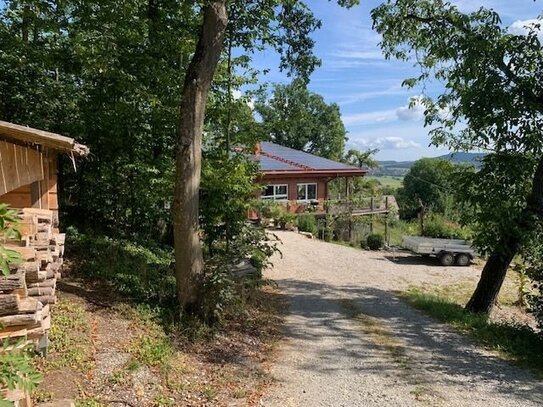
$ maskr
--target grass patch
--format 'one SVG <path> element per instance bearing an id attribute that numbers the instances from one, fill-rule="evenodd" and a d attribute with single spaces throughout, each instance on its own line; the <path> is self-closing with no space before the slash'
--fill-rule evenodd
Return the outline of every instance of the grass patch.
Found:
<path id="1" fill-rule="evenodd" d="M 490 321 L 486 315 L 470 313 L 452 299 L 439 295 L 426 293 L 418 289 L 410 289 L 404 295 L 405 299 L 416 308 L 466 334 L 487 349 L 495 351 L 502 357 L 535 369 L 543 374 L 543 341 L 530 326 L 524 325 Z"/>
<path id="2" fill-rule="evenodd" d="M 143 302 L 155 305 L 171 306 L 175 300 L 175 278 L 172 266 L 173 254 L 172 249 L 154 248 L 147 247 L 123 240 L 100 236 L 92 236 L 80 233 L 73 229 L 68 229 L 66 246 L 68 251 L 66 255 L 72 262 L 72 270 L 76 275 L 93 283 L 97 281 L 107 284 L 115 293 L 125 301 L 130 300 L 135 303 Z"/>
<path id="3" fill-rule="evenodd" d="M 403 177 L 399 176 L 368 176 L 366 177 L 369 181 L 373 179 L 378 181 L 381 185 L 392 188 L 397 189 L 403 186 Z"/>
<path id="4" fill-rule="evenodd" d="M 87 372 L 93 365 L 92 357 L 91 322 L 88 314 L 85 310 L 84 306 L 75 301 L 61 298 L 52 311 L 52 319 L 51 328 L 49 332 L 50 345 L 49 352 L 50 356 L 42 366 L 43 370 L 54 370 L 69 367 L 81 372 Z"/>

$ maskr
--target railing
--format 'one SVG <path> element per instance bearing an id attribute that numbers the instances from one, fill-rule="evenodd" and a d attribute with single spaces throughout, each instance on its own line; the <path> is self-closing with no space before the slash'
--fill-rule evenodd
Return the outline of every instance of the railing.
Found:
<path id="1" fill-rule="evenodd" d="M 383 196 L 379 197 L 359 198 L 355 200 L 327 200 L 326 203 L 327 213 L 334 215 L 346 214 L 359 215 L 378 213 L 388 213 L 393 208 L 397 207 L 395 199 L 393 196 Z"/>

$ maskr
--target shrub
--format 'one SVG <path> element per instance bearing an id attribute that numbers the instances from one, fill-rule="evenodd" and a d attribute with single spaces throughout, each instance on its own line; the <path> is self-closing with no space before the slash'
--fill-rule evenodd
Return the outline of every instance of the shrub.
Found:
<path id="1" fill-rule="evenodd" d="M 41 380 L 41 375 L 37 372 L 32 364 L 30 353 L 27 348 L 17 350 L 17 346 L 11 346 L 7 340 L 0 345 L 0 389 L 13 389 L 17 388 L 26 391 L 30 392 L 35 389 Z M 1 404 L 5 401 L 0 392 L 0 405 L 12 405 L 10 404 Z M 17 345 L 22 345 L 20 341 Z"/>
<path id="2" fill-rule="evenodd" d="M 379 234 L 369 234 L 366 241 L 367 245 L 370 250 L 378 250 L 383 247 L 384 243 L 384 239 L 383 235 Z"/>
<path id="3" fill-rule="evenodd" d="M 298 229 L 303 232 L 308 232 L 313 234 L 314 235 L 316 234 L 318 230 L 317 225 L 316 218 L 314 215 L 310 214 L 303 214 L 298 216 L 297 223 Z"/>
<path id="4" fill-rule="evenodd" d="M 284 211 L 284 209 L 278 202 L 267 200 L 262 200 L 257 203 L 257 209 L 262 217 L 266 219 L 275 219 L 279 218 Z"/>
<path id="5" fill-rule="evenodd" d="M 286 229 L 287 225 L 292 224 L 294 224 L 296 220 L 296 215 L 285 210 L 283 211 L 282 211 L 277 219 L 277 222 L 281 229 Z"/>
<path id="6" fill-rule="evenodd" d="M 423 236 L 435 238 L 461 239 L 468 240 L 471 238 L 471 231 L 453 222 L 446 220 L 443 216 L 437 215 L 432 215 L 425 223 L 423 232 Z"/>
<path id="7" fill-rule="evenodd" d="M 159 303 L 165 305 L 170 305 L 176 301 L 176 286 L 173 268 L 173 251 L 169 248 L 150 248 L 120 239 L 115 239 L 103 236 L 94 236 L 80 233 L 74 228 L 67 228 L 67 256 L 73 260 L 72 271 L 81 277 L 94 281 L 99 280 L 106 283 L 120 295 L 138 302 Z"/>

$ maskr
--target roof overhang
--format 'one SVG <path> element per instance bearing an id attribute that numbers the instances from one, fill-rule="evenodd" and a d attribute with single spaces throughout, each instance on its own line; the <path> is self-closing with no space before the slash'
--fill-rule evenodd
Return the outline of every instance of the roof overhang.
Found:
<path id="1" fill-rule="evenodd" d="M 336 170 L 330 169 L 332 170 L 303 170 L 295 171 L 289 170 L 265 171 L 261 171 L 262 177 L 271 176 L 300 177 L 301 176 L 306 177 L 310 176 L 319 177 L 348 177 L 365 176 L 369 170 L 365 169 L 340 169 Z"/>
<path id="2" fill-rule="evenodd" d="M 12 140 L 27 144 L 38 145 L 60 151 L 61 152 L 73 154 L 79 156 L 85 156 L 89 154 L 89 149 L 87 146 L 77 143 L 74 139 L 57 134 L 11 123 L 3 121 L 0 121 L 0 137 L 5 139 Z"/>

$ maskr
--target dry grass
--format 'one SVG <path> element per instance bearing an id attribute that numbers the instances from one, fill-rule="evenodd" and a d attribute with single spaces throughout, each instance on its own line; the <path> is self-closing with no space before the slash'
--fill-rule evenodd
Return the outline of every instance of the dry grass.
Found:
<path id="1" fill-rule="evenodd" d="M 275 346 L 280 336 L 282 300 L 273 288 L 265 287 L 247 295 L 244 311 L 228 317 L 223 327 L 214 333 L 207 331 L 199 337 L 190 339 L 171 326 L 165 326 L 159 309 L 117 303 L 111 308 L 99 308 L 76 296 L 65 297 L 54 310 L 52 336 L 53 347 L 49 359 L 38 359 L 40 370 L 46 374 L 44 383 L 35 396 L 42 401 L 67 397 L 78 399 L 78 406 L 91 407 L 106 405 L 115 400 L 143 406 L 212 405 L 257 405 L 262 394 L 271 381 L 268 370 Z M 104 355 L 112 361 L 104 360 Z"/>

